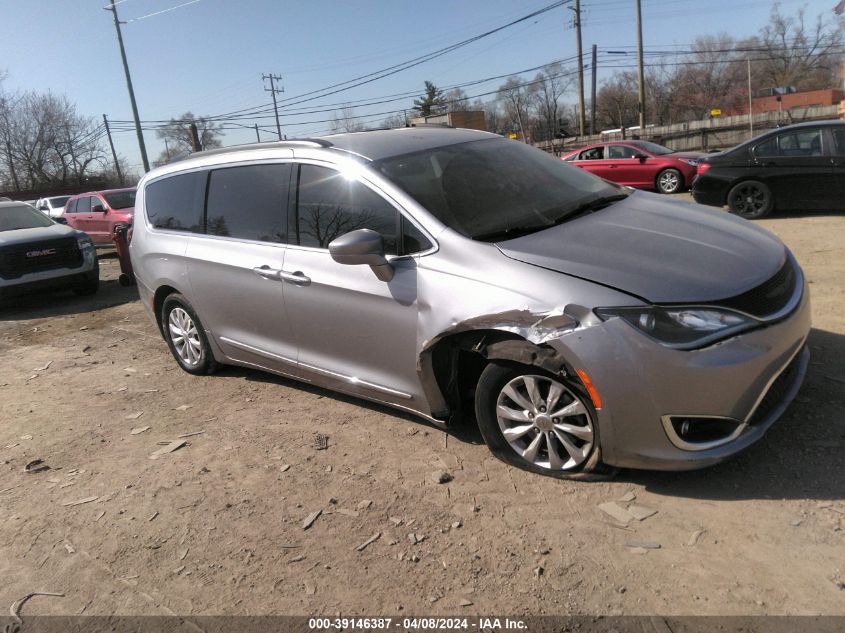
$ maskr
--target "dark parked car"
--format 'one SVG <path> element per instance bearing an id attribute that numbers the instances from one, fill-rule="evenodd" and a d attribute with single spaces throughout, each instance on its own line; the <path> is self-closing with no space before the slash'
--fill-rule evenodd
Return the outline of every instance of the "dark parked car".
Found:
<path id="1" fill-rule="evenodd" d="M 845 210 L 845 121 L 834 120 L 802 123 L 771 131 L 727 151 L 702 158 L 692 189 L 693 196 L 698 203 L 716 206 L 728 205 L 731 212 L 747 219 L 763 218 L 773 210 Z"/>
<path id="2" fill-rule="evenodd" d="M 562 156 L 563 160 L 610 181 L 623 185 L 641 189 L 656 190 L 661 193 L 678 193 L 689 187 L 696 174 L 696 170 L 701 152 L 678 152 L 650 141 L 632 140 L 598 143 L 582 147 Z"/>

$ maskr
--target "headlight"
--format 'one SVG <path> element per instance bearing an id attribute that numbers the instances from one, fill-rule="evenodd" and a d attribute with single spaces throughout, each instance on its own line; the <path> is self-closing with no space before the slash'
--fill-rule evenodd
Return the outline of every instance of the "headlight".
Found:
<path id="1" fill-rule="evenodd" d="M 754 327 L 758 324 L 756 320 L 736 312 L 724 309 L 696 306 L 644 306 L 640 307 L 598 308 L 594 312 L 604 320 L 614 317 L 621 318 L 642 332 L 668 347 L 680 349 L 692 349 Z"/>
<path id="2" fill-rule="evenodd" d="M 82 235 L 77 237 L 77 241 L 79 249 L 83 251 L 90 249 L 94 250 L 94 246 L 90 237 L 86 235 Z"/>
<path id="3" fill-rule="evenodd" d="M 688 164 L 691 166 L 698 166 L 699 162 L 697 159 L 692 159 L 680 158 L 682 159 L 677 159 Z"/>

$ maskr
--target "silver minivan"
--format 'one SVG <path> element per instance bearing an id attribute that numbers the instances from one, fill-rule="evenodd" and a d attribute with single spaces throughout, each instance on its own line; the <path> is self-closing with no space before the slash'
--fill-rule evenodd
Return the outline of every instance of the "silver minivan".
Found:
<path id="1" fill-rule="evenodd" d="M 719 462 L 758 441 L 794 398 L 809 364 L 805 341 L 810 329 L 809 295 L 802 271 L 788 249 L 768 231 L 725 213 L 613 185 L 524 144 L 483 132 L 442 128 L 411 128 L 346 134 L 214 150 L 151 171 L 139 184 L 131 256 L 142 301 L 182 369 L 193 374 L 211 373 L 220 363 L 256 368 L 394 406 L 445 426 L 463 415 L 475 419 L 490 449 L 504 461 L 536 472 L 564 477 L 585 476 L 609 466 L 685 470 Z"/>

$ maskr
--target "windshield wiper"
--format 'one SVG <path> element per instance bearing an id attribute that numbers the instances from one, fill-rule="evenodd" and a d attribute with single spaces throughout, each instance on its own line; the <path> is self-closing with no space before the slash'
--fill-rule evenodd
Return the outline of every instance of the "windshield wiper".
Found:
<path id="1" fill-rule="evenodd" d="M 550 228 L 554 224 L 539 224 L 541 225 L 519 226 L 511 227 L 477 235 L 473 235 L 472 239 L 480 241 L 490 241 L 509 240 L 545 229 Z"/>
<path id="2" fill-rule="evenodd" d="M 554 223 L 556 225 L 573 219 L 578 216 L 597 211 L 611 205 L 613 203 L 627 198 L 629 194 L 613 194 L 615 195 L 602 196 L 581 204 L 575 207 L 556 219 Z"/>

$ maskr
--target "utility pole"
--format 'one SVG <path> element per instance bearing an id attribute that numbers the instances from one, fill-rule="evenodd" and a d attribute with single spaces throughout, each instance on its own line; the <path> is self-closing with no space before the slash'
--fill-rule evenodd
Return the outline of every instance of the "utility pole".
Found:
<path id="1" fill-rule="evenodd" d="M 194 153 L 202 151 L 202 147 L 198 132 L 198 128 L 194 122 L 190 122 L 190 129 L 192 150 Z"/>
<path id="2" fill-rule="evenodd" d="M 638 90 L 639 110 L 639 116 L 640 138 L 645 133 L 646 115 L 645 90 L 644 81 L 643 56 L 642 27 L 641 8 L 641 0 L 636 0 L 637 43 Z"/>
<path id="3" fill-rule="evenodd" d="M 277 81 L 281 81 L 281 76 L 270 74 L 266 75 L 262 74 L 262 80 L 270 80 L 270 89 L 264 88 L 265 92 L 271 92 L 273 100 L 274 109 L 278 138 L 281 142 L 282 138 L 276 94 L 285 92 L 283 88 L 277 89 L 275 82 Z"/>
<path id="4" fill-rule="evenodd" d="M 105 112 L 103 115 L 103 120 L 109 143 L 114 162 L 115 169 L 121 186 L 124 186 L 124 180 L 115 149 L 112 138 L 108 120 Z"/>
<path id="5" fill-rule="evenodd" d="M 130 73 L 126 56 L 118 15 L 114 1 L 104 9 L 112 12 L 116 31 L 129 94 L 142 162 L 145 172 L 150 170 L 144 139 L 140 123 L 140 120 Z"/>
<path id="6" fill-rule="evenodd" d="M 579 116 L 578 118 L 579 128 L 579 136 L 584 136 L 586 123 L 585 116 L 584 83 L 581 27 L 580 0 L 574 0 L 574 6 L 570 8 L 574 11 L 574 24 L 576 31 L 576 37 L 578 64 L 578 74 Z"/>
<path id="7" fill-rule="evenodd" d="M 258 126 L 257 122 L 256 124 L 254 124 L 255 133 L 256 133 L 257 142 L 260 143 L 261 141 Z"/>
<path id="8" fill-rule="evenodd" d="M 750 138 L 753 138 L 753 120 L 752 97 L 751 70 L 750 58 L 747 58 L 747 70 L 748 92 L 748 106 L 749 118 L 750 134 Z"/>
<path id="9" fill-rule="evenodd" d="M 597 88 L 597 44 L 592 44 L 591 69 L 591 109 L 590 134 L 593 135 L 596 133 L 596 110 Z"/>

